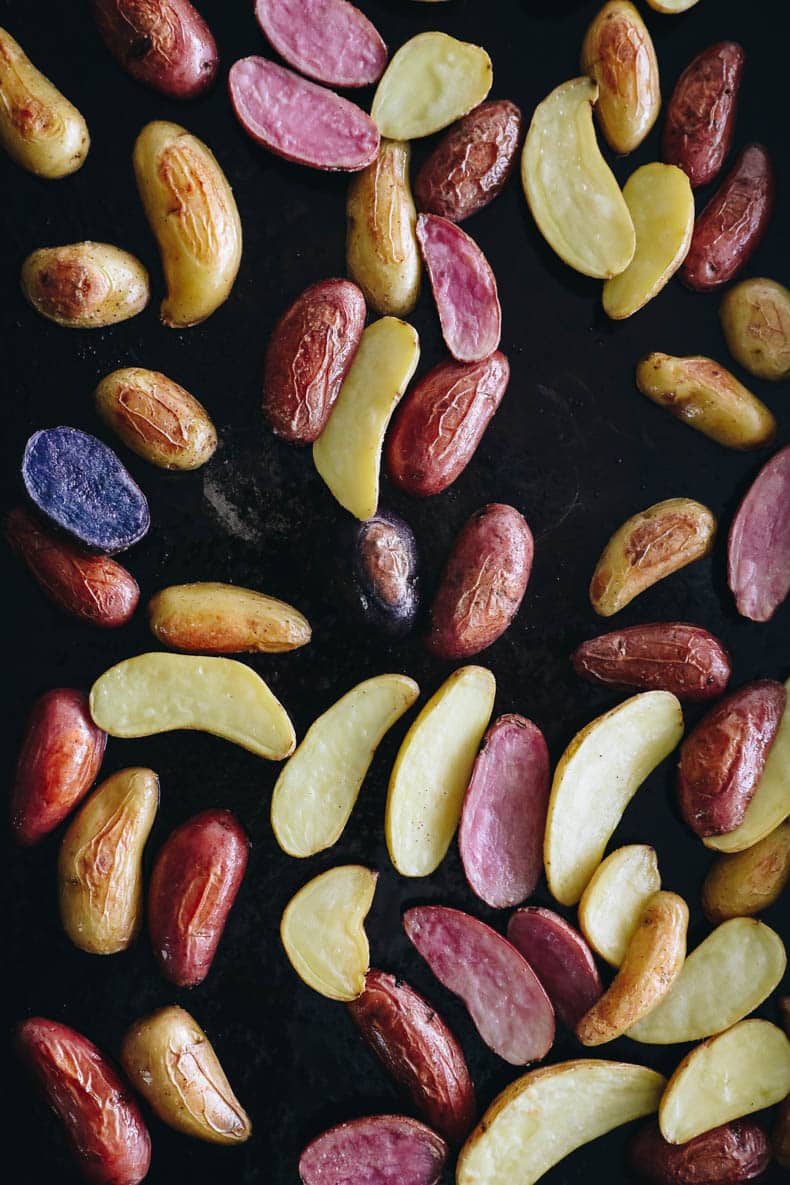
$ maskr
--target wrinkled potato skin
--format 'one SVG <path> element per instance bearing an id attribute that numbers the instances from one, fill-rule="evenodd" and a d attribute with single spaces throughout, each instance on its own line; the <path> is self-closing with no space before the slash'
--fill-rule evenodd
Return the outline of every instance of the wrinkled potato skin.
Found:
<path id="1" fill-rule="evenodd" d="M 775 1159 L 780 1166 L 786 1169 L 790 1169 L 790 1097 L 787 1097 L 779 1107 L 772 1135 L 772 1142 Z"/>
<path id="2" fill-rule="evenodd" d="M 382 139 L 377 160 L 352 179 L 349 186 L 347 206 L 347 263 L 350 276 L 360 287 L 368 303 L 381 314 L 402 317 L 411 312 L 419 294 L 422 270 L 420 253 L 416 237 L 416 211 L 409 183 L 410 147 L 408 143 Z"/>
<path id="3" fill-rule="evenodd" d="M 762 1128 L 755 1122 L 745 1119 L 717 1127 L 683 1144 L 671 1144 L 662 1138 L 657 1122 L 651 1122 L 641 1129 L 629 1143 L 627 1165 L 637 1178 L 652 1185 L 738 1185 L 763 1173 L 768 1166 L 771 1155 L 769 1142 Z"/>
<path id="4" fill-rule="evenodd" d="M 67 935 L 78 948 L 89 953 L 107 955 L 126 949 L 139 932 L 142 915 L 142 852 L 154 822 L 159 800 L 159 781 L 153 771 L 141 767 L 122 770 L 108 778 L 81 808 L 69 826 L 61 845 L 58 868 L 60 916 Z"/>
<path id="5" fill-rule="evenodd" d="M 214 582 L 170 586 L 154 595 L 149 604 L 149 622 L 153 633 L 163 644 L 184 652 L 213 654 L 254 653 L 281 653 L 306 645 L 311 639 L 311 630 L 308 621 L 295 609 L 286 603 L 245 588 Z"/>
<path id="6" fill-rule="evenodd" d="M 754 915 L 771 906 L 778 900 L 790 880 L 790 820 L 786 820 L 778 828 L 756 844 L 738 853 L 721 855 L 715 862 L 706 876 L 702 893 L 702 903 L 705 914 L 712 923 L 717 924 L 730 918 Z"/>
<path id="7" fill-rule="evenodd" d="M 73 173 L 82 166 L 90 145 L 88 128 L 81 114 L 30 61 L 20 46 L 5 29 L 0 28 L 0 143 L 16 163 L 36 175 L 48 179 L 58 179 Z"/>
<path id="8" fill-rule="evenodd" d="M 204 465 L 213 454 L 217 445 L 216 431 L 203 405 L 181 386 L 161 373 L 137 367 L 118 369 L 107 376 L 99 383 L 94 395 L 97 411 L 104 421 L 131 450 L 151 463 L 165 469 L 192 470 Z"/>
<path id="9" fill-rule="evenodd" d="M 163 1121 L 179 1132 L 216 1144 L 235 1145 L 248 1140 L 252 1130 L 250 1120 L 236 1098 L 208 1038 L 189 1014 L 179 1006 L 169 1006 L 137 1021 L 125 1035 L 121 1052 L 121 1063 L 131 1083 Z"/>
<path id="10" fill-rule="evenodd" d="M 729 151 L 732 140 L 738 96 L 744 61 L 744 50 L 735 42 L 724 41 L 712 45 L 698 54 L 680 76 L 668 105 L 662 143 L 662 159 L 683 169 L 694 189 L 710 183 L 718 174 Z"/>
<path id="11" fill-rule="evenodd" d="M 716 520 L 708 508 L 688 498 L 674 498 L 655 504 L 626 521 L 614 534 L 601 555 L 591 581 L 589 593 L 593 609 L 601 616 L 608 617 L 618 612 L 649 587 L 688 564 L 709 553 L 712 548 L 716 529 Z"/>
<path id="12" fill-rule="evenodd" d="M 732 674 L 729 654 L 717 638 L 700 627 L 678 622 L 640 625 L 590 639 L 579 646 L 571 657 L 576 674 L 593 682 L 629 689 L 669 691 L 684 701 L 703 701 L 722 695 Z"/>
<path id="13" fill-rule="evenodd" d="M 720 307 L 721 326 L 730 352 L 737 362 L 755 376 L 770 381 L 782 381 L 790 378 L 790 290 L 777 282 L 766 278 L 750 278 L 737 284 L 727 292 Z"/>
<path id="14" fill-rule="evenodd" d="M 778 428 L 772 412 L 727 370 L 711 359 L 703 356 L 677 357 L 661 353 L 651 353 L 639 362 L 636 372 L 636 384 L 641 393 L 682 421 L 724 446 L 742 451 L 764 447 L 772 442 Z"/>
<path id="15" fill-rule="evenodd" d="M 139 314 L 148 304 L 150 292 L 147 270 L 133 255 L 113 245 L 87 241 L 59 247 L 37 249 L 24 260 L 21 273 L 21 285 L 24 296 L 39 314 L 66 328 L 98 328 L 121 322 Z"/>
<path id="16" fill-rule="evenodd" d="M 629 153 L 643 141 L 655 123 L 661 104 L 658 64 L 651 37 L 636 7 L 627 0 L 608 0 L 587 29 L 581 53 L 581 70 L 599 83 L 600 90 L 595 109 L 598 120 L 607 141 L 614 151 L 623 154 Z"/>
<path id="17" fill-rule="evenodd" d="M 242 247 L 241 223 L 232 191 L 218 162 L 207 146 L 181 126 L 165 121 L 153 121 L 142 129 L 134 146 L 133 161 L 140 196 L 150 225 L 159 245 L 168 291 L 160 309 L 161 321 L 170 328 L 185 328 L 202 322 L 227 300 L 238 272 Z"/>
<path id="18" fill-rule="evenodd" d="M 136 80 L 172 98 L 189 99 L 204 93 L 212 84 L 216 76 L 219 60 L 216 43 L 207 24 L 188 0 L 92 0 L 93 14 L 100 33 L 108 49 L 124 69 Z"/>

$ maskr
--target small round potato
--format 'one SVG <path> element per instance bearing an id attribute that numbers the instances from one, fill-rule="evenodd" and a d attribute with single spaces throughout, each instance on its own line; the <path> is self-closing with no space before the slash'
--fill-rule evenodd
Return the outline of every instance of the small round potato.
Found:
<path id="1" fill-rule="evenodd" d="M 36 175 L 48 179 L 58 179 L 77 171 L 84 163 L 90 144 L 88 128 L 82 115 L 31 62 L 14 38 L 4 29 L 0 28 L 0 143 L 16 163 Z"/>
<path id="2" fill-rule="evenodd" d="M 777 282 L 766 278 L 750 278 L 735 285 L 725 295 L 720 308 L 721 325 L 730 352 L 736 361 L 756 377 L 772 381 L 786 380 L 790 378 L 790 290 Z"/>
<path id="3" fill-rule="evenodd" d="M 100 328 L 126 320 L 140 313 L 148 304 L 150 293 L 147 271 L 137 258 L 114 245 L 86 241 L 59 247 L 41 248 L 30 254 L 23 263 L 21 274 L 22 293 L 38 313 L 66 328 Z"/>
<path id="4" fill-rule="evenodd" d="M 137 367 L 118 369 L 102 379 L 95 391 L 95 403 L 99 415 L 130 449 L 153 464 L 165 469 L 186 470 L 197 469 L 209 460 L 217 446 L 216 430 L 203 405 L 181 386 L 161 373 Z"/>

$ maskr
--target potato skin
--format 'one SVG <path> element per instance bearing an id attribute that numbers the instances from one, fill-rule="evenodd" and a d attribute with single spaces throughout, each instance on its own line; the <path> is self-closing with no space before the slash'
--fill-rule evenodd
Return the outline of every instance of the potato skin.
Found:
<path id="1" fill-rule="evenodd" d="M 89 150 L 90 140 L 87 126 L 82 115 L 31 62 L 20 46 L 5 29 L 0 28 L 0 143 L 15 162 L 35 175 L 48 179 L 58 179 L 73 173 L 82 166 Z"/>
<path id="2" fill-rule="evenodd" d="M 742 47 L 737 42 L 723 41 L 707 47 L 696 56 L 681 74 L 668 104 L 662 140 L 662 159 L 681 168 L 687 175 L 693 188 L 710 184 L 718 174 L 730 149 L 745 55 Z"/>
<path id="3" fill-rule="evenodd" d="M 628 1145 L 627 1164 L 636 1177 L 652 1185 L 737 1185 L 762 1174 L 768 1166 L 771 1156 L 770 1145 L 765 1133 L 758 1124 L 748 1119 L 741 1119 L 710 1130 L 683 1144 L 672 1144 L 663 1139 L 657 1122 L 651 1122 L 638 1131 Z"/>
<path id="4" fill-rule="evenodd" d="M 478 511 L 469 519 L 457 538 L 448 559 L 432 606 L 430 628 L 426 643 L 430 652 L 439 657 L 449 659 L 467 658 L 486 648 L 499 638 L 510 625 L 524 597 L 531 570 L 534 551 L 533 537 L 525 520 L 513 506 L 492 503 Z"/>
<path id="5" fill-rule="evenodd" d="M 416 540 L 410 527 L 403 519 L 389 512 L 380 511 L 372 518 L 345 528 L 345 537 L 339 551 L 346 558 L 340 578 L 349 592 L 349 598 L 354 610 L 366 624 L 393 637 L 403 637 L 413 629 L 420 607 L 419 561 Z M 350 563 L 351 575 L 350 588 L 345 563 Z"/>
<path id="6" fill-rule="evenodd" d="M 772 1136 L 773 1152 L 778 1165 L 786 1169 L 790 1168 L 790 1097 L 784 1100 L 779 1106 Z"/>
<path id="7" fill-rule="evenodd" d="M 203 94 L 213 83 L 217 73 L 219 58 L 216 42 L 206 22 L 188 0 L 92 0 L 93 15 L 100 33 L 110 53 L 134 79 L 173 99 L 190 99 Z"/>
<path id="8" fill-rule="evenodd" d="M 347 1005 L 352 1018 L 367 1046 L 394 1080 L 410 1097 L 414 1106 L 429 1125 L 454 1145 L 465 1139 L 475 1122 L 476 1108 L 474 1089 L 461 1047 L 434 1008 L 403 980 L 372 968 L 368 973 L 363 994 Z"/>
<path id="9" fill-rule="evenodd" d="M 658 64 L 652 39 L 636 7 L 627 0 L 607 0 L 587 29 L 581 52 L 581 71 L 596 81 L 600 87 L 595 112 L 606 140 L 615 151 L 622 154 L 630 153 L 645 139 L 657 118 L 661 101 Z"/>
<path id="10" fill-rule="evenodd" d="M 770 381 L 781 381 L 790 378 L 790 290 L 773 280 L 765 278 L 751 278 L 740 282 L 727 291 L 722 301 L 719 312 L 722 329 L 730 352 L 737 362 L 755 376 Z"/>
<path id="11" fill-rule="evenodd" d="M 768 908 L 777 901 L 790 881 L 790 820 L 785 820 L 774 831 L 757 843 L 741 852 L 719 856 L 708 872 L 702 889 L 702 907 L 708 918 L 714 925 L 733 917 L 751 916 Z"/>
<path id="12" fill-rule="evenodd" d="M 150 292 L 147 270 L 133 255 L 111 244 L 84 241 L 59 247 L 41 248 L 30 254 L 22 264 L 21 285 L 24 296 L 39 314 L 63 327 L 81 329 L 99 328 L 121 322 L 139 314 L 148 304 Z"/>
<path id="13" fill-rule="evenodd" d="M 152 596 L 148 609 L 151 631 L 163 644 L 184 652 L 220 655 L 246 652 L 279 653 L 298 648 L 310 642 L 311 630 L 308 621 L 290 605 L 252 590 L 215 582 L 169 586 Z"/>
<path id="14" fill-rule="evenodd" d="M 725 698 L 708 713 L 681 745 L 678 773 L 678 797 L 681 814 L 688 826 L 700 837 L 729 833 L 740 824 L 757 787 L 786 706 L 786 691 L 781 683 L 770 680 L 759 680 L 745 686 Z"/>
<path id="15" fill-rule="evenodd" d="M 731 674 L 730 656 L 720 641 L 713 635 L 700 627 L 678 622 L 639 625 L 599 636 L 582 643 L 572 655 L 572 661 L 576 674 L 590 681 L 624 689 L 665 690 L 686 701 L 703 701 L 720 696 L 725 690 Z"/>
<path id="16" fill-rule="evenodd" d="M 181 386 L 161 373 L 137 367 L 115 370 L 100 381 L 94 394 L 98 414 L 132 451 L 152 463 L 164 469 L 193 470 L 205 464 L 213 454 L 217 445 L 216 431 L 203 405 Z"/>
<path id="17" fill-rule="evenodd" d="M 521 111 L 514 103 L 504 100 L 485 101 L 452 126 L 422 165 L 414 183 L 415 200 L 420 211 L 439 215 L 455 222 L 462 222 L 497 198 L 511 176 L 523 136 L 523 119 Z"/>

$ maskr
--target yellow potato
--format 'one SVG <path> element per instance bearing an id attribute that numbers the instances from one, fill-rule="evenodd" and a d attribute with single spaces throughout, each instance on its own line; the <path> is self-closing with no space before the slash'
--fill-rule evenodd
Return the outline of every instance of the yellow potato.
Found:
<path id="1" fill-rule="evenodd" d="M 59 247 L 41 248 L 31 253 L 24 261 L 21 272 L 21 285 L 24 296 L 38 313 L 66 328 L 99 328 L 120 322 L 139 314 L 148 304 L 150 293 L 147 271 L 136 257 L 114 245 L 85 241 Z"/>
<path id="2" fill-rule="evenodd" d="M 597 868 L 583 893 L 578 907 L 579 923 L 586 940 L 596 953 L 613 966 L 620 967 L 647 901 L 662 887 L 655 849 L 646 845 L 627 845 L 612 852 Z"/>
<path id="3" fill-rule="evenodd" d="M 666 1082 L 661 1075 L 643 1066 L 593 1059 L 580 1059 L 534 1070 L 516 1080 L 495 1099 L 463 1147 L 457 1165 L 456 1185 L 532 1185 L 558 1162 L 578 1148 L 621 1125 L 656 1111 Z"/>
<path id="4" fill-rule="evenodd" d="M 444 33 L 432 31 L 418 34 L 403 44 L 393 57 L 379 83 L 373 100 L 371 115 L 383 138 L 406 141 L 430 135 L 456 121 L 485 99 L 492 85 L 493 69 L 489 55 L 480 46 L 460 41 Z"/>
<path id="5" fill-rule="evenodd" d="M 316 992 L 330 999 L 347 1002 L 357 998 L 363 991 L 369 966 L 369 949 L 364 923 L 372 903 L 378 874 L 357 864 L 333 868 L 309 881 L 290 901 L 282 916 L 280 934 L 286 954 L 299 977 Z"/>
<path id="6" fill-rule="evenodd" d="M 310 642 L 311 628 L 306 618 L 289 604 L 253 590 L 217 582 L 203 582 L 171 586 L 155 594 L 149 603 L 148 612 L 150 628 L 155 637 L 165 645 L 181 651 L 215 654 L 228 654 L 245 652 L 278 653 L 294 650 Z"/>
<path id="7" fill-rule="evenodd" d="M 768 908 L 777 901 L 790 881 L 790 820 L 785 820 L 778 828 L 756 844 L 741 852 L 721 855 L 708 872 L 703 886 L 702 901 L 704 912 L 711 922 L 720 922 L 730 918 L 747 917 Z"/>
<path id="8" fill-rule="evenodd" d="M 764 278 L 749 278 L 731 287 L 723 298 L 719 313 L 723 332 L 730 352 L 742 366 L 756 376 L 771 381 L 790 379 L 790 290 L 773 280 Z"/>
<path id="9" fill-rule="evenodd" d="M 728 371 L 713 360 L 704 356 L 677 357 L 657 352 L 647 355 L 637 366 L 636 383 L 639 390 L 654 402 L 665 408 L 678 419 L 724 446 L 740 450 L 746 450 L 764 447 L 775 438 L 777 427 L 776 420 L 769 409 Z"/>
<path id="10" fill-rule="evenodd" d="M 295 746 L 295 736 L 292 724 L 285 710 L 262 679 L 250 668 L 239 662 L 224 658 L 189 656 L 154 652 L 127 659 L 110 668 L 94 683 L 90 693 L 90 709 L 94 722 L 110 735 L 125 738 L 146 736 L 177 729 L 201 730 L 238 744 L 259 756 L 278 761 L 289 756 Z"/>
<path id="11" fill-rule="evenodd" d="M 629 802 L 653 769 L 673 751 L 683 735 L 683 713 L 677 697 L 662 690 L 637 694 L 591 722 L 576 735 L 563 754 L 555 772 L 550 797 L 544 845 L 544 858 L 549 888 L 554 897 L 567 907 L 577 903 L 601 860 L 607 844 Z"/>
<path id="12" fill-rule="evenodd" d="M 376 161 L 352 178 L 349 186 L 347 206 L 347 261 L 349 274 L 362 290 L 369 305 L 383 315 L 405 316 L 412 310 L 419 294 L 421 275 L 421 257 L 416 235 L 416 211 L 409 183 L 410 146 L 405 142 L 382 140 Z"/>
<path id="13" fill-rule="evenodd" d="M 661 104 L 658 63 L 652 39 L 636 7 L 628 0 L 607 0 L 588 28 L 581 52 L 581 71 L 599 83 L 600 91 L 596 107 L 596 115 L 605 137 L 614 151 L 620 154 L 629 153 L 643 141 L 655 123 Z"/>
<path id="14" fill-rule="evenodd" d="M 129 367 L 114 371 L 101 380 L 94 394 L 97 413 L 130 449 L 151 463 L 166 469 L 192 470 L 206 464 L 218 446 L 216 430 L 204 406 L 181 386 L 161 373 L 138 367 Z"/>
<path id="15" fill-rule="evenodd" d="M 31 62 L 20 46 L 5 29 L 0 28 L 0 143 L 16 163 L 38 176 L 49 179 L 58 179 L 73 173 L 81 167 L 89 150 L 90 142 L 87 126 L 82 115 Z"/>
<path id="16" fill-rule="evenodd" d="M 402 743 L 390 777 L 385 824 L 387 846 L 395 868 L 402 876 L 419 877 L 431 875 L 442 862 L 457 828 L 465 795 L 478 749 L 492 713 L 496 689 L 495 678 L 489 670 L 476 666 L 465 666 L 455 670 L 423 708 Z"/>
<path id="17" fill-rule="evenodd" d="M 624 319 L 631 316 L 657 295 L 681 266 L 690 246 L 695 217 L 694 199 L 688 176 L 676 166 L 654 162 L 641 167 L 630 176 L 623 189 L 623 195 L 630 211 L 636 234 L 636 248 L 632 261 L 621 274 L 605 281 L 603 288 L 603 307 L 608 316 L 614 319 Z"/>
<path id="18" fill-rule="evenodd" d="M 325 428 L 313 446 L 313 460 L 318 472 L 336 499 L 345 509 L 363 521 L 375 515 L 378 506 L 380 461 L 384 437 L 392 414 L 414 373 L 420 356 L 419 336 L 413 327 L 393 317 L 385 317 L 365 328 L 360 345 Z"/>
<path id="19" fill-rule="evenodd" d="M 563 261 L 585 275 L 605 279 L 623 272 L 634 256 L 636 240 L 632 219 L 619 185 L 599 150 L 593 124 L 592 107 L 598 97 L 598 85 L 588 78 L 576 78 L 559 86 L 536 108 L 525 142 L 522 158 L 522 182 L 530 209 L 541 233 Z"/>
<path id="20" fill-rule="evenodd" d="M 659 1108 L 659 1124 L 663 1138 L 674 1144 L 684 1143 L 713 1128 L 780 1102 L 790 1091 L 790 1041 L 778 1027 L 764 1020 L 752 1019 L 743 1021 L 693 1049 L 681 1062 L 670 1079 Z"/>
<path id="21" fill-rule="evenodd" d="M 58 870 L 60 916 L 66 933 L 77 947 L 89 953 L 112 954 L 127 948 L 139 931 L 142 915 L 142 854 L 155 819 L 159 801 L 159 781 L 154 771 L 142 768 L 129 768 L 110 775 L 80 808 L 68 827 L 60 848 Z"/>
<path id="22" fill-rule="evenodd" d="M 218 162 L 206 145 L 178 124 L 163 121 L 155 121 L 145 125 L 134 145 L 133 160 L 138 188 L 148 221 L 159 245 L 168 292 L 160 310 L 161 319 L 167 327 L 182 328 L 198 324 L 210 316 L 229 296 L 239 268 L 242 246 L 241 224 L 233 193 Z"/>
<path id="23" fill-rule="evenodd" d="M 647 0 L 648 5 L 657 12 L 668 14 L 678 14 L 686 11 L 695 6 L 700 0 Z"/>
<path id="24" fill-rule="evenodd" d="M 652 1012 L 628 1030 L 627 1036 L 639 1042 L 659 1045 L 697 1041 L 723 1031 L 742 1019 L 761 1004 L 774 990 L 782 979 L 786 965 L 786 953 L 781 939 L 772 929 L 753 919 L 737 918 L 721 924 L 688 956 L 669 994 Z"/>

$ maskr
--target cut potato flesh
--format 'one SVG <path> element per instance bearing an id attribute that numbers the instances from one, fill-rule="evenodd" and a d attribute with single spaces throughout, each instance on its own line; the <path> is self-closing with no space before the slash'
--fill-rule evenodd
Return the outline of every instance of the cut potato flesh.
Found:
<path id="1" fill-rule="evenodd" d="M 790 814 L 790 679 L 784 684 L 788 694 L 787 705 L 777 734 L 769 753 L 762 776 L 741 824 L 734 830 L 725 834 L 707 837 L 703 841 L 708 848 L 723 852 L 738 852 L 752 846 L 776 829 Z"/>
<path id="2" fill-rule="evenodd" d="M 782 1101 L 790 1092 L 790 1042 L 781 1029 L 767 1021 L 755 1019 L 742 1021 L 726 1031 L 696 1047 L 680 1064 L 670 1079 L 659 1108 L 659 1125 L 664 1139 L 674 1144 L 684 1143 L 709 1130 Z"/>
<path id="3" fill-rule="evenodd" d="M 745 1017 L 762 1003 L 781 981 L 786 965 L 785 948 L 778 934 L 762 923 L 750 918 L 735 918 L 721 924 L 690 954 L 668 995 L 651 1013 L 628 1030 L 628 1037 L 643 1043 L 666 1044 L 697 1041 L 723 1031 Z"/>
<path id="4" fill-rule="evenodd" d="M 596 953 L 614 967 L 620 967 L 647 900 L 662 888 L 655 850 L 647 845 L 627 845 L 612 852 L 597 868 L 585 890 L 579 903 L 579 923 L 585 938 Z"/>
<path id="5" fill-rule="evenodd" d="M 295 741 L 293 726 L 285 710 L 264 681 L 250 668 L 236 660 L 214 657 L 198 657 L 166 653 L 146 653 L 121 662 L 106 671 L 93 685 L 90 695 L 90 711 L 95 723 L 111 736 L 126 738 L 141 737 L 178 729 L 201 730 L 231 741 L 264 758 L 280 761 L 294 751 Z"/>
<path id="6" fill-rule="evenodd" d="M 291 900 L 281 918 L 280 935 L 286 954 L 300 978 L 318 993 L 330 999 L 348 1002 L 355 999 L 363 992 L 369 964 L 369 947 L 364 925 L 375 892 L 377 874 L 362 866 L 348 865 L 333 868 L 309 881 Z"/>
<path id="7" fill-rule="evenodd" d="M 313 447 L 313 459 L 317 470 L 338 502 L 347 510 L 362 521 L 376 514 L 379 495 L 379 474 L 382 445 L 390 418 L 414 373 L 420 356 L 419 337 L 413 327 L 395 317 L 384 317 L 364 330 L 359 348 L 325 428 Z"/>
<path id="8" fill-rule="evenodd" d="M 387 731 L 415 701 L 420 689 L 412 679 L 399 674 L 384 674 L 358 684 L 316 720 L 280 774 L 274 789 L 271 808 L 272 827 L 280 847 L 292 857 L 307 857 L 331 846 L 338 840 L 350 816 L 377 746 Z"/>
<path id="9" fill-rule="evenodd" d="M 633 258 L 627 268 L 618 275 L 607 280 L 603 289 L 603 307 L 608 316 L 614 319 L 628 318 L 656 296 L 680 267 L 689 249 L 695 220 L 695 208 L 692 190 L 687 175 L 676 166 L 653 162 L 636 170 L 624 185 L 623 194 L 633 222 L 636 236 L 636 248 Z"/>
<path id="10" fill-rule="evenodd" d="M 588 78 L 577 78 L 560 85 L 538 106 L 533 116 L 522 155 L 522 181 L 528 203 L 540 231 L 562 260 L 585 275 L 605 279 L 623 272 L 634 257 L 636 237 L 630 212 L 615 178 L 599 149 L 593 124 L 592 107 L 598 96 L 598 85 Z"/>
<path id="11" fill-rule="evenodd" d="M 668 14 L 678 14 L 686 11 L 695 6 L 700 0 L 647 0 L 649 7 L 661 13 Z"/>
<path id="12" fill-rule="evenodd" d="M 552 786 L 544 847 L 544 857 L 549 888 L 556 899 L 567 906 L 576 904 L 600 862 L 605 848 L 625 809 L 639 787 L 658 764 L 668 756 L 680 741 L 683 731 L 683 717 L 680 703 L 672 693 L 655 691 L 636 695 L 592 722 L 577 735 L 565 751 L 557 767 Z"/>
<path id="13" fill-rule="evenodd" d="M 592 1059 L 565 1062 L 528 1073 L 511 1084 L 495 1100 L 462 1149 L 457 1168 L 456 1185 L 531 1185 L 552 1167 L 577 1148 L 626 1123 L 656 1111 L 666 1082 L 661 1075 L 643 1066 Z"/>
<path id="14" fill-rule="evenodd" d="M 424 707 L 403 741 L 391 775 L 386 812 L 386 839 L 392 862 L 402 876 L 420 877 L 432 874 L 443 860 L 459 822 L 464 796 L 478 749 L 493 709 L 496 687 L 494 676 L 488 669 L 468 665 L 454 672 Z"/>

